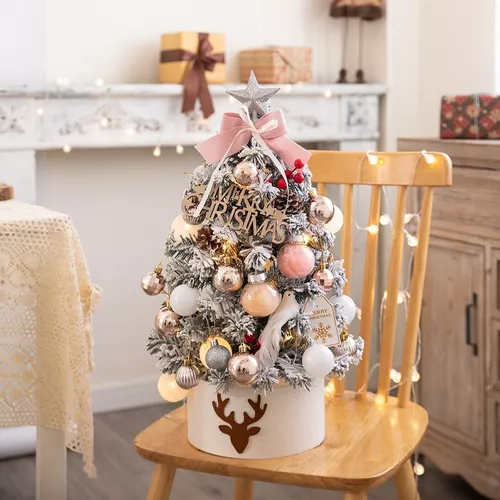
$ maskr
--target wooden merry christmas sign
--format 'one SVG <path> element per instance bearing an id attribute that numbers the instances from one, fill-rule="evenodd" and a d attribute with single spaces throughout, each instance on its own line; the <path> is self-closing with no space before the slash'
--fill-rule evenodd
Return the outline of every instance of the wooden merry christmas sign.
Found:
<path id="1" fill-rule="evenodd" d="M 273 242 L 278 244 L 285 242 L 288 225 L 286 214 L 274 207 L 274 200 L 266 197 L 258 197 L 244 188 L 234 184 L 225 189 L 219 186 L 213 190 L 202 212 L 206 220 L 219 223 L 224 226 L 228 226 L 233 230 L 245 232 L 251 236 L 255 236 L 263 239 L 269 236 Z M 193 191 L 186 193 L 182 201 L 181 208 L 183 214 L 191 217 L 198 206 L 206 188 L 204 184 L 195 187 Z"/>

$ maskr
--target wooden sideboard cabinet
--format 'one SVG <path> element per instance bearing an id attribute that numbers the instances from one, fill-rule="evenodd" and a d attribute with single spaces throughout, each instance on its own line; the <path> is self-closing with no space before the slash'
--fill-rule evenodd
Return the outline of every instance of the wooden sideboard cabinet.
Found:
<path id="1" fill-rule="evenodd" d="M 420 369 L 421 377 L 418 390 L 420 402 L 429 412 L 429 426 L 421 446 L 421 452 L 443 472 L 460 474 L 479 492 L 492 499 L 500 499 L 500 141 L 464 141 L 429 139 L 399 139 L 398 144 L 399 150 L 427 150 L 447 153 L 453 161 L 453 187 L 435 190 L 431 234 L 421 318 L 422 350 Z"/>

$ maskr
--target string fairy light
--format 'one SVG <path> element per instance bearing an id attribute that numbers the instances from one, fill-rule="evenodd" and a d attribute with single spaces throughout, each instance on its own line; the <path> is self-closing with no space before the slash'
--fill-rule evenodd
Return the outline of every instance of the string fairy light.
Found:
<path id="1" fill-rule="evenodd" d="M 62 149 L 64 153 L 69 154 L 72 150 L 71 146 L 69 144 L 65 144 Z"/>
<path id="2" fill-rule="evenodd" d="M 99 77 L 97 78 L 96 78 L 94 83 L 95 83 L 96 86 L 102 87 L 104 85 L 104 81 L 103 78 Z"/>
<path id="3" fill-rule="evenodd" d="M 153 156 L 158 157 L 162 156 L 161 155 L 161 150 L 160 146 L 156 146 L 153 151 Z"/>
<path id="4" fill-rule="evenodd" d="M 292 89 L 292 85 L 291 84 L 287 84 L 283 87 L 283 91 L 286 93 L 291 93 Z"/>
<path id="5" fill-rule="evenodd" d="M 42 116 L 44 113 L 44 108 L 40 106 L 36 110 L 37 115 Z"/>
<path id="6" fill-rule="evenodd" d="M 176 152 L 178 155 L 182 155 L 184 152 L 184 147 L 182 145 L 178 144 L 176 147 Z"/>
<path id="7" fill-rule="evenodd" d="M 330 99 L 333 95 L 332 91 L 330 89 L 326 89 L 323 94 L 325 98 Z"/>

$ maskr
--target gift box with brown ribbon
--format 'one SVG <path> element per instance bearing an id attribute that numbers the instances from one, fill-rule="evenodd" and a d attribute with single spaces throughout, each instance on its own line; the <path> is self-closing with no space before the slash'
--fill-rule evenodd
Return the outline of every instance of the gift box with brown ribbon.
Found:
<path id="1" fill-rule="evenodd" d="M 181 33 L 163 34 L 161 40 L 160 68 L 159 73 L 161 83 L 184 83 L 184 95 L 182 112 L 187 112 L 193 110 L 195 101 L 199 98 L 205 118 L 209 116 L 214 112 L 209 90 L 207 84 L 220 83 L 225 83 L 226 78 L 225 71 L 225 35 L 220 33 L 179 32 Z"/>
<path id="2" fill-rule="evenodd" d="M 443 96 L 441 105 L 440 136 L 443 139 L 500 139 L 500 95 L 478 94 L 470 95 L 457 95 Z"/>
<path id="3" fill-rule="evenodd" d="M 240 73 L 240 79 L 243 83 L 247 81 L 251 70 L 253 70 L 257 79 L 261 83 L 288 83 L 309 82 L 312 78 L 312 47 L 272 47 L 268 48 L 241 51 L 239 55 Z"/>

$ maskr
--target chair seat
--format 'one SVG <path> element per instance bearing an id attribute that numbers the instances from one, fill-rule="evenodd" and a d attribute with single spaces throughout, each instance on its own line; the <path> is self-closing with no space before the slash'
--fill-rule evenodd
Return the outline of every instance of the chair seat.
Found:
<path id="1" fill-rule="evenodd" d="M 353 393 L 346 392 L 344 396 L 326 402 L 326 439 L 320 446 L 303 454 L 280 458 L 259 460 L 241 459 L 232 459 L 211 455 L 194 448 L 187 440 L 187 424 L 184 418 L 185 410 L 180 408 L 149 426 L 136 437 L 135 445 L 140 455 L 148 460 L 178 468 L 234 477 L 317 488 L 332 489 L 360 488 L 384 482 L 398 469 L 415 450 L 423 436 L 428 422 L 427 412 L 419 405 L 411 403 L 405 408 L 398 408 L 396 398 L 390 398 L 387 404 L 377 406 L 372 395 L 368 395 L 366 400 L 356 400 Z M 307 429 L 297 429 L 297 432 L 307 432 Z"/>

